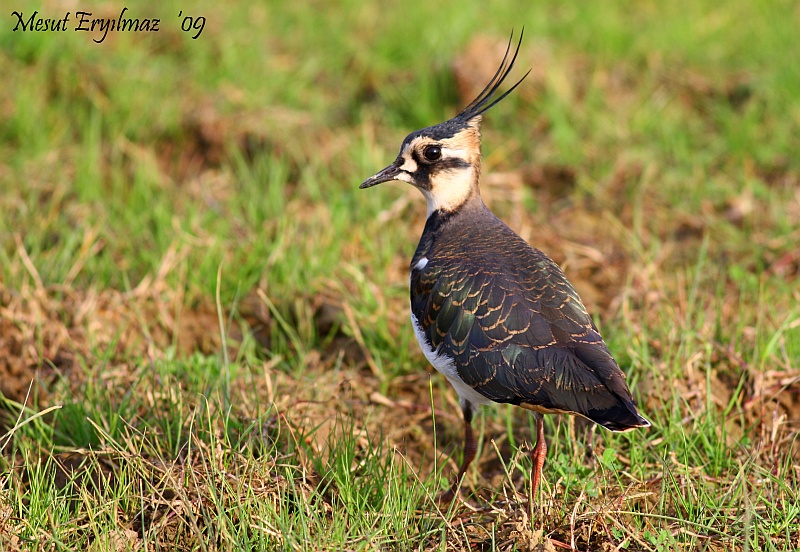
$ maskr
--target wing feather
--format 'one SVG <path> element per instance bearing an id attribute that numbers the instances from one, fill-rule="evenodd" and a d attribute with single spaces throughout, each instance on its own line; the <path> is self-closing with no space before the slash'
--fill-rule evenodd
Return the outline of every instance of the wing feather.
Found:
<path id="1" fill-rule="evenodd" d="M 430 343 L 438 352 L 452 359 L 460 378 L 479 393 L 493 401 L 520 404 L 537 409 L 572 412 L 586 416 L 613 429 L 641 424 L 622 372 L 613 358 L 574 289 L 558 266 L 544 254 L 529 246 L 500 222 L 505 240 L 492 242 L 471 236 L 426 243 L 424 236 L 411 265 L 411 308 Z M 422 255 L 429 259 L 422 269 L 416 268 Z M 606 417 L 623 421 L 604 421 Z"/>

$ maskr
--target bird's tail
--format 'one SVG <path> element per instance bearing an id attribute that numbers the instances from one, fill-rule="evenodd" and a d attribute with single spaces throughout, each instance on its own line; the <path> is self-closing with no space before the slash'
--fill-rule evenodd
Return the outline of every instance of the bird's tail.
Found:
<path id="1" fill-rule="evenodd" d="M 620 405 L 620 407 L 611 411 L 603 411 L 595 416 L 589 415 L 588 417 L 596 423 L 611 431 L 618 432 L 624 432 L 639 428 L 651 427 L 651 423 L 637 412 L 636 405 L 630 404 Z"/>

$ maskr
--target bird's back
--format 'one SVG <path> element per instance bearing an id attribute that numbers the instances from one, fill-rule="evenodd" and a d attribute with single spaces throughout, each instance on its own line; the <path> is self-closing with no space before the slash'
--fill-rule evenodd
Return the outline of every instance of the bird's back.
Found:
<path id="1" fill-rule="evenodd" d="M 411 310 L 429 346 L 438 354 L 451 360 L 460 380 L 491 401 L 516 404 L 537 411 L 581 414 L 611 430 L 618 431 L 649 425 L 637 412 L 623 373 L 613 358 L 574 289 L 558 266 L 542 252 L 531 247 L 486 208 L 478 196 L 456 213 L 431 215 L 411 264 Z"/>

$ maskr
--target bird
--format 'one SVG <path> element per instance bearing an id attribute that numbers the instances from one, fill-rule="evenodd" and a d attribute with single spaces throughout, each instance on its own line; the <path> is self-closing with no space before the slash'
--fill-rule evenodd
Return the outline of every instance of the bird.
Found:
<path id="1" fill-rule="evenodd" d="M 482 116 L 520 85 L 529 72 L 501 95 L 498 91 L 513 67 L 521 48 L 523 29 L 512 58 L 513 30 L 500 66 L 480 94 L 452 119 L 411 133 L 404 139 L 395 161 L 360 184 L 361 190 L 394 180 L 416 186 L 428 203 L 425 227 L 410 264 L 410 304 L 412 327 L 425 357 L 449 382 L 458 394 L 464 425 L 463 458 L 454 484 L 438 498 L 447 503 L 459 494 L 461 483 L 478 450 L 471 422 L 480 405 L 505 402 L 531 411 L 536 421 L 536 443 L 532 450 L 531 500 L 537 495 L 547 451 L 542 414 L 568 414 L 581 416 L 615 433 L 651 426 L 649 421 L 640 414 L 622 372 L 576 291 L 561 268 L 543 252 L 531 246 L 488 209 L 480 196 Z"/>

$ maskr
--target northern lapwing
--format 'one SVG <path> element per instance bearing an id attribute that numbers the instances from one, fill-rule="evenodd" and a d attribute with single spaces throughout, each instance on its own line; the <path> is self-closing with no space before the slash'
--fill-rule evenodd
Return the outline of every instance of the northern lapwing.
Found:
<path id="1" fill-rule="evenodd" d="M 427 222 L 410 265 L 410 301 L 412 326 L 426 359 L 447 378 L 459 395 L 464 421 L 464 457 L 455 483 L 439 499 L 449 502 L 458 492 L 462 479 L 478 448 L 470 423 L 479 404 L 510 403 L 532 411 L 536 421 L 537 442 L 533 449 L 532 498 L 538 488 L 546 453 L 542 413 L 578 414 L 616 433 L 651 425 L 639 414 L 623 373 L 615 361 L 573 286 L 558 265 L 543 253 L 529 245 L 489 210 L 480 197 L 481 141 L 479 127 L 483 114 L 512 92 L 528 74 L 498 97 L 498 89 L 514 65 L 522 42 L 521 34 L 513 56 L 508 62 L 513 32 L 500 67 L 482 92 L 452 119 L 407 135 L 394 162 L 361 184 L 360 189 L 395 180 L 418 187 L 427 201 Z"/>

